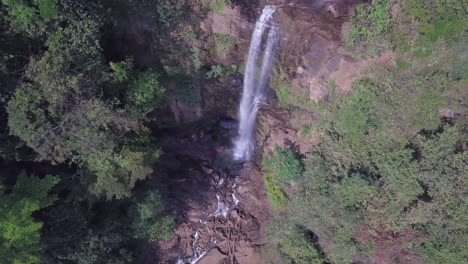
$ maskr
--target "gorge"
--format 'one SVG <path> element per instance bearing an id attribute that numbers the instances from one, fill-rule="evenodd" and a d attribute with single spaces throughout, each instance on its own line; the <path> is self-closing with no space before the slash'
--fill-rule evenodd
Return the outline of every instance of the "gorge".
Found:
<path id="1" fill-rule="evenodd" d="M 468 147 L 468 8 L 464 0 L 80 0 L 1 0 L 0 11 L 0 264 L 390 264 L 466 264 L 468 248 L 466 244 Z"/>

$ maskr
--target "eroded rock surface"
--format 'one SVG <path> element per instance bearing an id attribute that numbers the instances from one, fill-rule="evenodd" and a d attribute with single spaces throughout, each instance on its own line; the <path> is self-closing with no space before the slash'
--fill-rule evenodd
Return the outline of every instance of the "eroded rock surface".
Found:
<path id="1" fill-rule="evenodd" d="M 167 183 L 173 206 L 177 211 L 177 219 L 178 225 L 176 235 L 155 245 L 160 250 L 162 258 L 158 263 L 175 263 L 180 258 L 188 260 L 197 255 L 197 251 L 207 253 L 198 263 L 217 263 L 224 259 L 229 263 L 257 263 L 260 258 L 255 249 L 266 242 L 264 235 L 269 217 L 269 204 L 263 187 L 262 176 L 257 167 L 252 164 L 243 164 L 232 160 L 231 147 L 231 139 L 235 137 L 237 126 L 236 122 L 228 120 L 205 121 L 186 129 L 176 129 L 172 131 L 163 131 L 159 137 L 163 139 L 162 145 L 166 155 L 162 156 L 160 172 L 168 175 L 171 182 Z"/>

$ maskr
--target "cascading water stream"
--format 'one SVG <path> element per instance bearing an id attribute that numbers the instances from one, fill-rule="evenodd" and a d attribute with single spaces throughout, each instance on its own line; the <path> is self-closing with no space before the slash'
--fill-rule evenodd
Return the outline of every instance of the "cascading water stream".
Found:
<path id="1" fill-rule="evenodd" d="M 249 160 L 255 147 L 255 132 L 256 120 L 259 104 L 263 100 L 265 88 L 269 80 L 273 62 L 273 58 L 275 53 L 279 38 L 279 28 L 273 19 L 273 15 L 278 6 L 267 5 L 264 9 L 259 19 L 257 20 L 250 44 L 244 79 L 243 92 L 239 109 L 239 121 L 238 136 L 235 142 L 234 151 L 234 158 L 238 160 Z M 268 31 L 268 34 L 265 40 L 265 35 Z"/>

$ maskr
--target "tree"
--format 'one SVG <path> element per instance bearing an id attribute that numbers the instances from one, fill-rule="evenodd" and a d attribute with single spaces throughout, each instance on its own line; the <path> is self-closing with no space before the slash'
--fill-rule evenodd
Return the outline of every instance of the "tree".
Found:
<path id="1" fill-rule="evenodd" d="M 0 184 L 0 196 L 1 200 L 0 211 L 0 263 L 32 264 L 40 263 L 42 247 L 40 241 L 40 231 L 42 227 L 42 223 L 34 221 L 32 217 L 32 213 L 50 205 L 55 201 L 55 197 L 48 194 L 48 192 L 54 185 L 58 183 L 59 178 L 52 176 L 47 176 L 42 179 L 32 176 L 28 176 L 24 171 L 18 175 L 16 184 L 10 193 L 5 193 L 5 187 Z"/>
<path id="2" fill-rule="evenodd" d="M 270 174 L 280 185 L 284 186 L 291 181 L 297 181 L 301 175 L 303 170 L 303 167 L 300 160 L 297 156 L 293 151 L 288 149 L 284 150 L 279 147 L 280 146 L 275 146 L 275 151 L 273 155 L 264 159 L 262 163 L 262 167 L 266 172 L 266 174 Z"/>
<path id="3" fill-rule="evenodd" d="M 148 130 L 143 124 L 147 113 L 153 111 L 158 104 L 165 90 L 159 83 L 157 74 L 149 70 L 137 72 L 130 61 L 125 67 L 120 64 L 111 64 L 111 69 L 104 64 L 102 50 L 100 43 L 100 29 L 103 24 L 102 14 L 99 3 L 86 4 L 66 0 L 61 2 L 58 10 L 63 23 L 59 23 L 54 31 L 50 32 L 45 43 L 48 49 L 39 60 L 32 60 L 26 72 L 25 81 L 19 85 L 13 98 L 9 101 L 7 109 L 11 134 L 20 138 L 37 153 L 40 160 L 48 160 L 56 163 L 73 162 L 79 165 L 83 181 L 95 195 L 106 195 L 107 199 L 128 197 L 137 180 L 142 180 L 152 173 L 151 165 L 159 157 L 159 150 L 146 146 L 150 141 Z M 116 93 L 108 92 L 112 86 L 119 86 Z"/>
<path id="4" fill-rule="evenodd" d="M 165 209 L 162 203 L 160 194 L 157 192 L 149 192 L 143 200 L 137 203 L 130 211 L 130 218 L 132 222 L 131 227 L 135 238 L 144 239 L 152 241 L 165 239 L 171 236 L 174 232 L 174 221 L 173 216 L 165 213 Z"/>
<path id="5" fill-rule="evenodd" d="M 321 264 L 326 263 L 325 259 L 322 253 L 317 249 L 317 245 L 314 244 L 310 237 L 302 230 L 295 228 L 283 237 L 280 243 L 280 248 L 281 252 L 291 259 L 293 264 Z"/>

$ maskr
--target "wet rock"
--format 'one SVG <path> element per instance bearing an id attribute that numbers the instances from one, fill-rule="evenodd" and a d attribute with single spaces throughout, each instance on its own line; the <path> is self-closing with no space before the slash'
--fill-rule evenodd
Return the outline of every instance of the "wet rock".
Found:
<path id="1" fill-rule="evenodd" d="M 222 260 L 226 258 L 226 256 L 219 252 L 221 251 L 218 250 L 211 250 L 211 251 L 207 253 L 205 257 L 201 259 L 198 263 L 201 264 L 212 264 L 221 263 Z"/>
<path id="2" fill-rule="evenodd" d="M 213 173 L 213 169 L 210 168 L 202 165 L 201 167 L 202 171 L 206 173 L 207 174 L 211 174 Z"/>
<path id="3" fill-rule="evenodd" d="M 348 1 L 346 1 L 340 0 L 342 1 L 327 1 L 324 5 L 326 10 L 329 12 L 336 18 L 343 16 L 348 14 Z"/>
<path id="4" fill-rule="evenodd" d="M 223 120 L 220 122 L 220 126 L 225 129 L 237 129 L 238 125 L 239 124 L 235 121 L 231 120 Z"/>
<path id="5" fill-rule="evenodd" d="M 241 173 L 243 166 L 243 164 L 241 163 L 235 163 L 231 165 L 228 169 L 228 173 L 232 176 L 239 176 Z"/>

